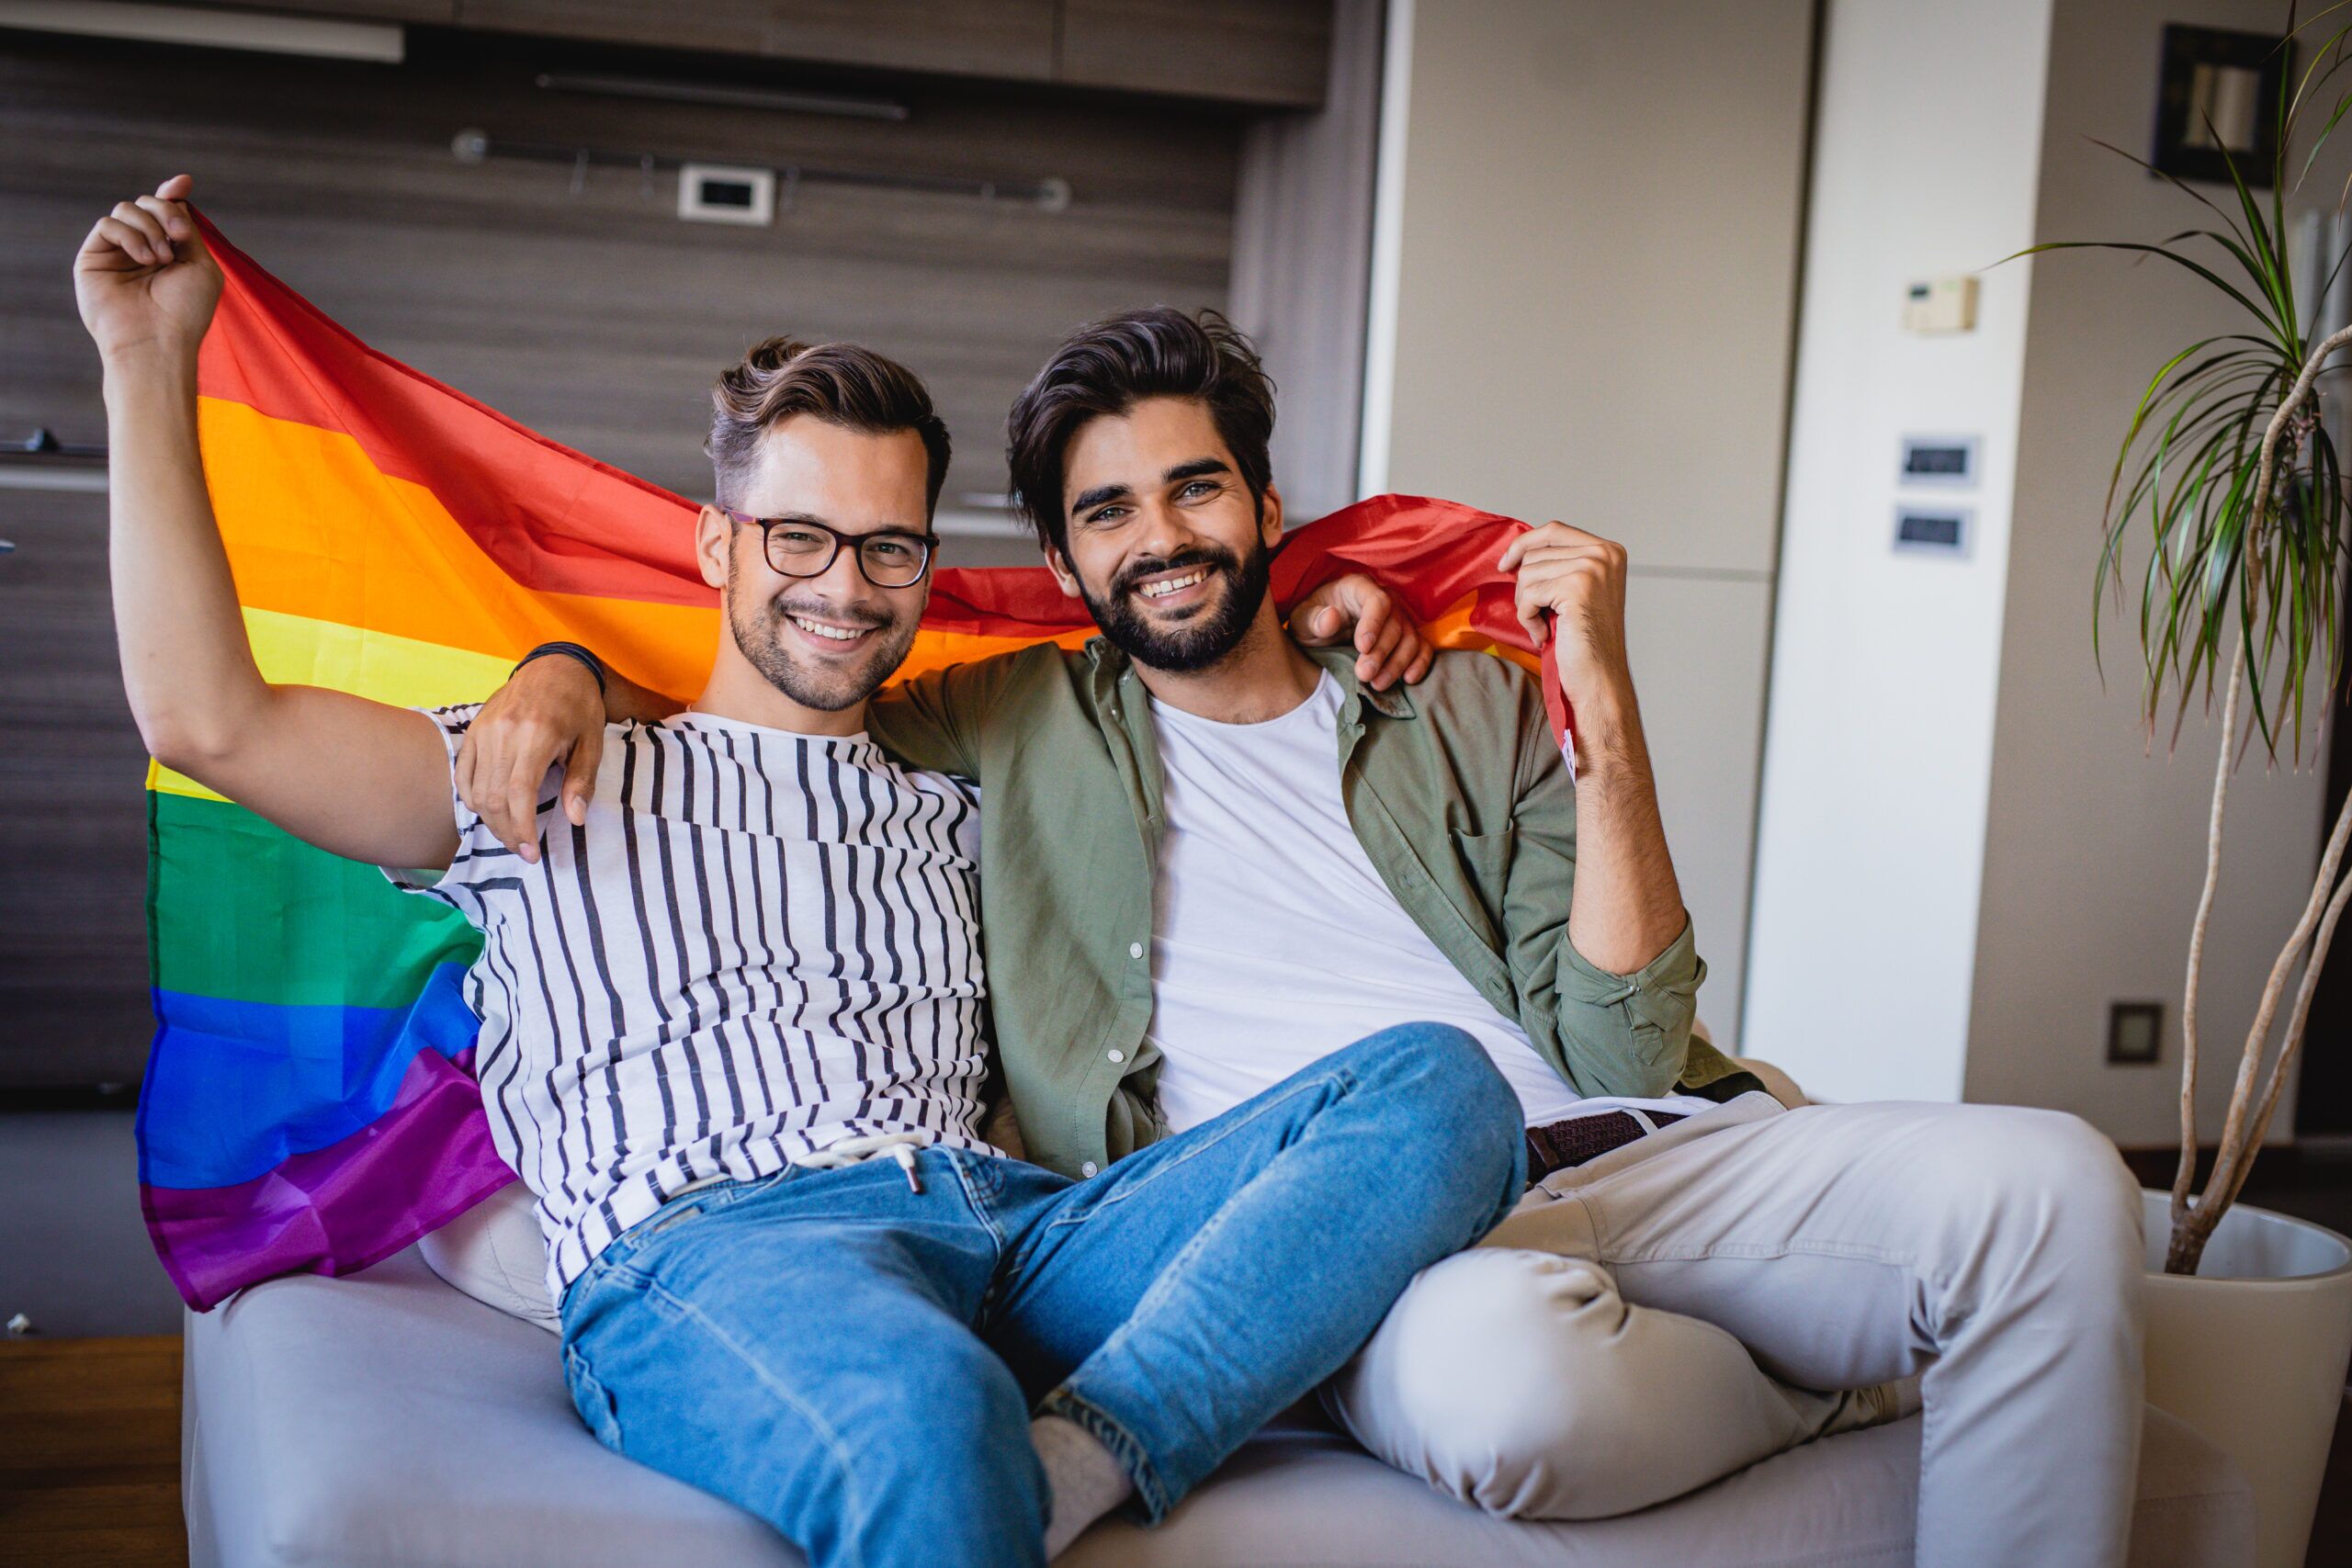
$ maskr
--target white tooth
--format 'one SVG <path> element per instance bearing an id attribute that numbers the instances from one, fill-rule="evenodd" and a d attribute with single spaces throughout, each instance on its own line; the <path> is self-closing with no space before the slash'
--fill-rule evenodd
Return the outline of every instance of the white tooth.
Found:
<path id="1" fill-rule="evenodd" d="M 1147 596 L 1157 597 L 1165 596 L 1190 587 L 1204 580 L 1206 573 L 1204 570 L 1192 573 L 1181 578 L 1146 586 L 1143 592 Z"/>
<path id="2" fill-rule="evenodd" d="M 860 634 L 854 630 L 836 628 L 809 621 L 796 615 L 790 617 L 796 625 L 814 635 L 834 640 L 852 641 Z"/>

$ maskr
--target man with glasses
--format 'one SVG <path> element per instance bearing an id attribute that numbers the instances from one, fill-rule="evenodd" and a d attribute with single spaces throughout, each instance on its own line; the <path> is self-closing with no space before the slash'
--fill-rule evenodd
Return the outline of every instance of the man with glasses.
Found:
<path id="1" fill-rule="evenodd" d="M 978 800 L 967 787 L 894 764 L 864 733 L 866 699 L 906 655 L 922 614 L 948 436 L 918 379 L 854 346 L 764 343 L 718 379 L 710 444 L 720 502 L 699 513 L 695 554 L 723 610 L 710 681 L 680 716 L 603 731 L 594 804 L 515 852 L 452 795 L 452 761 L 475 710 L 407 711 L 320 689 L 266 683 L 253 661 L 207 491 L 197 427 L 196 355 L 221 288 L 177 178 L 98 220 L 74 263 L 77 299 L 102 355 L 112 451 L 111 566 L 125 686 L 144 739 L 158 759 L 324 850 L 384 865 L 395 884 L 458 908 L 486 939 L 467 988 L 482 1022 L 477 1062 L 496 1146 L 537 1195 L 573 1404 L 600 1441 L 764 1517 L 819 1564 L 1038 1564 L 1128 1494 L 1154 1519 L 1260 1425 L 1341 1365 L 1418 1269 L 1482 1235 L 1517 1199 L 1524 1167 L 1511 1091 L 1467 1033 L 1435 1024 L 1389 1029 L 1089 1182 L 1002 1157 L 978 1128 L 989 1050 L 978 932 Z M 1447 1159 L 1396 1161 L 1394 1152 L 1443 1140 Z M 1307 1262 L 1345 1258 L 1301 1290 Z"/>

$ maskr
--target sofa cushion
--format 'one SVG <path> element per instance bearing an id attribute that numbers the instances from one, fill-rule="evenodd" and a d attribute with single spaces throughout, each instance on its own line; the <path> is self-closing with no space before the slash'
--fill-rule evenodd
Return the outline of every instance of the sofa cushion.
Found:
<path id="1" fill-rule="evenodd" d="M 547 1280 L 548 1248 L 531 1190 L 517 1179 L 469 1209 L 417 1242 L 417 1253 L 435 1276 L 472 1299 L 552 1333 L 560 1334 L 560 1319 L 549 1295 Z"/>
<path id="2" fill-rule="evenodd" d="M 349 1280 L 293 1277 L 258 1284 L 187 1324 L 186 1496 L 195 1568 L 334 1563 L 341 1568 L 634 1568 L 651 1561 L 691 1561 L 702 1568 L 788 1568 L 801 1558 L 765 1527 L 730 1506 L 602 1450 L 573 1416 L 552 1342 L 541 1329 L 474 1303 L 435 1278 L 413 1249 Z M 1616 1520 L 1532 1525 L 1493 1520 L 1371 1459 L 1340 1435 L 1304 1420 L 1278 1424 L 1251 1443 L 1154 1531 L 1114 1519 L 1094 1529 L 1063 1562 L 1074 1568 L 1422 1568 L 1525 1563 L 1561 1568 L 1740 1568 L 1908 1563 L 1919 1436 L 1917 1419 L 1804 1446 L 1676 1502 Z M 2218 1451 L 2166 1416 L 2150 1411 L 2132 1562 L 2138 1568 L 2219 1567 L 2250 1562 L 2251 1506 L 2245 1483 Z"/>

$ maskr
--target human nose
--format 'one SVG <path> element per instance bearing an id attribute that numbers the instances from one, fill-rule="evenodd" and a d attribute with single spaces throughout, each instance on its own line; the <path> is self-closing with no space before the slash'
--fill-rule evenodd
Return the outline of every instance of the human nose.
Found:
<path id="1" fill-rule="evenodd" d="M 871 594 L 871 586 L 861 570 L 858 546 L 854 540 L 837 540 L 834 554 L 823 571 L 808 581 L 813 588 L 829 598 L 842 603 L 854 603 L 865 599 Z"/>
<path id="2" fill-rule="evenodd" d="M 1194 541 L 1194 536 L 1177 509 L 1159 500 L 1145 502 L 1139 509 L 1140 527 L 1135 536 L 1135 550 L 1137 555 L 1159 559 L 1170 559 Z"/>

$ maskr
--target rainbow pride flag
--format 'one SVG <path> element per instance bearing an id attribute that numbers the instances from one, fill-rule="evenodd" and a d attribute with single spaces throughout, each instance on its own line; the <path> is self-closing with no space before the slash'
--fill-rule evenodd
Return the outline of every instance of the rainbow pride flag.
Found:
<path id="1" fill-rule="evenodd" d="M 583 642 L 643 685 L 684 695 L 703 684 L 718 629 L 717 604 L 689 555 L 694 503 L 563 446 L 370 349 L 229 244 L 204 224 L 227 285 L 200 360 L 200 424 L 207 477 L 253 647 L 264 676 L 420 707 L 486 698 L 527 649 L 547 639 Z M 191 780 L 150 764 L 150 941 L 156 1034 L 138 1116 L 142 1205 L 160 1258 L 189 1304 L 207 1310 L 243 1285 L 289 1271 L 347 1273 L 389 1257 L 514 1178 L 494 1151 L 472 1069 L 476 1026 L 460 985 L 481 943 L 457 914 L 399 893 L 374 869 L 313 850 Z M 1293 534 L 1277 558 L 1274 592 L 1284 605 L 1343 571 L 1363 570 L 1388 582 L 1447 647 L 1486 648 L 1537 669 L 1494 563 L 1520 524 L 1447 502 L 1387 495 L 1354 505 Z M 1049 639 L 1076 648 L 1093 629 L 1040 569 L 941 570 L 906 674 Z M 1567 719 L 1547 657 L 1540 662 L 1556 729 Z"/>

